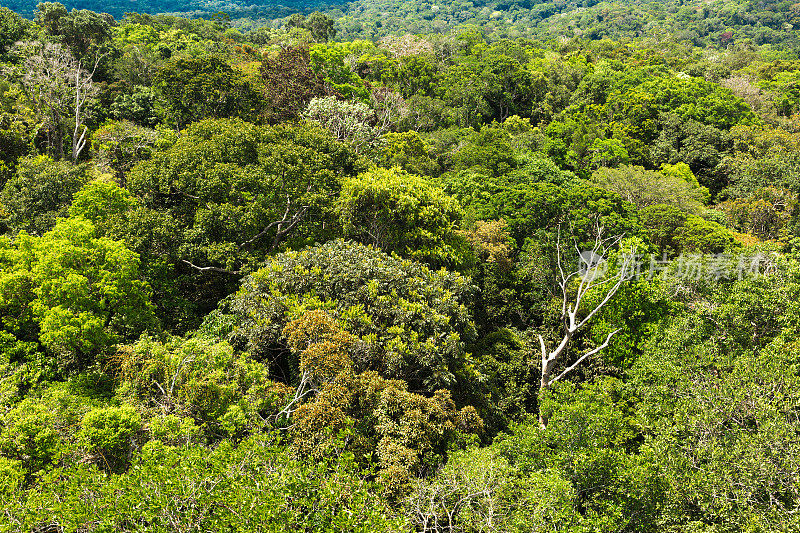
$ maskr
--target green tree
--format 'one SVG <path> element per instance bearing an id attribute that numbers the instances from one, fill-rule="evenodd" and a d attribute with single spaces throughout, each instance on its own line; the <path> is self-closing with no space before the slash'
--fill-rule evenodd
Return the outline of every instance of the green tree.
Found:
<path id="1" fill-rule="evenodd" d="M 54 161 L 46 156 L 22 158 L 18 163 L 15 176 L 6 183 L 0 195 L 0 200 L 6 224 L 12 232 L 25 231 L 33 235 L 41 236 L 55 225 L 57 218 L 65 216 L 73 195 L 90 180 L 88 165 L 82 164 L 77 166 L 63 161 Z"/>
<path id="2" fill-rule="evenodd" d="M 463 240 L 457 232 L 462 213 L 457 201 L 423 178 L 395 168 L 390 170 L 375 169 L 345 181 L 337 205 L 345 233 L 366 244 L 371 244 L 388 253 L 396 252 L 402 256 L 426 263 L 435 268 L 442 266 L 452 268 L 462 267 L 465 261 Z"/>
<path id="3" fill-rule="evenodd" d="M 29 24 L 25 19 L 7 7 L 0 7 L 0 57 L 6 57 L 6 55 L 15 43 L 22 40 L 28 28 Z"/>
<path id="4" fill-rule="evenodd" d="M 162 342 L 144 335 L 134 344 L 120 349 L 115 360 L 118 364 L 116 371 L 123 384 L 118 394 L 133 404 L 146 406 L 163 417 L 170 416 L 178 419 L 177 434 L 168 431 L 169 419 L 162 418 L 155 421 L 167 425 L 163 430 L 162 441 L 188 439 L 193 442 L 217 443 L 226 438 L 237 439 L 270 428 L 268 421 L 287 403 L 291 391 L 287 385 L 272 381 L 265 365 L 254 360 L 246 354 L 235 352 L 227 342 L 214 342 L 208 339 L 174 337 Z M 191 424 L 179 421 L 189 419 Z"/>
<path id="5" fill-rule="evenodd" d="M 337 32 L 334 26 L 334 20 L 330 17 L 318 11 L 314 11 L 305 18 L 300 25 L 301 26 L 309 30 L 315 41 L 320 42 L 326 42 L 334 38 Z"/>
<path id="6" fill-rule="evenodd" d="M 618 194 L 627 201 L 635 205 L 640 209 L 654 204 L 672 204 L 687 212 L 696 213 L 702 211 L 703 207 L 702 201 L 708 197 L 708 189 L 700 186 L 695 178 L 693 183 L 681 177 L 648 170 L 638 166 L 623 165 L 617 168 L 602 168 L 597 170 L 592 174 L 591 181 L 598 186 Z"/>
<path id="7" fill-rule="evenodd" d="M 128 188 L 141 200 L 144 210 L 136 214 L 138 229 L 131 228 L 131 237 L 139 242 L 134 248 L 149 262 L 154 261 L 172 265 L 171 282 L 186 301 L 195 302 L 197 317 L 214 308 L 220 299 L 235 289 L 240 276 L 253 270 L 272 253 L 338 235 L 339 229 L 334 204 L 344 178 L 356 174 L 363 166 L 351 149 L 333 139 L 329 133 L 306 124 L 263 127 L 236 120 L 209 120 L 193 124 L 176 141 L 156 150 L 150 160 L 139 163 L 128 175 Z M 151 247 L 158 252 L 151 255 Z"/>
<path id="8" fill-rule="evenodd" d="M 159 135 L 156 131 L 140 126 L 128 121 L 115 122 L 109 121 L 93 133 L 91 141 L 91 148 L 95 161 L 101 166 L 113 172 L 118 183 L 125 185 L 127 172 L 135 166 L 138 162 L 149 158 Z"/>
<path id="9" fill-rule="evenodd" d="M 436 177 L 442 169 L 431 155 L 428 143 L 415 131 L 406 132 L 391 132 L 383 135 L 383 146 L 377 157 L 378 165 L 385 168 L 399 167 L 408 173 L 424 176 Z"/>
<path id="10" fill-rule="evenodd" d="M 406 380 L 410 390 L 432 392 L 442 387 L 460 394 L 455 385 L 461 380 L 467 387 L 473 378 L 466 366 L 465 343 L 472 342 L 475 331 L 467 310 L 474 291 L 467 278 L 443 270 L 432 271 L 422 264 L 392 256 L 363 245 L 336 240 L 300 251 L 278 254 L 264 267 L 245 279 L 239 291 L 206 319 L 203 329 L 229 338 L 235 346 L 248 351 L 259 360 L 269 361 L 272 375 L 283 376 L 285 381 L 297 382 L 298 367 L 282 339 L 284 326 L 307 310 L 323 309 L 342 322 L 345 329 L 365 342 L 363 352 L 353 358 L 355 372 L 374 370 L 386 378 Z"/>
<path id="11" fill-rule="evenodd" d="M 179 56 L 173 59 L 158 70 L 154 79 L 154 84 L 166 102 L 170 120 L 180 129 L 195 121 L 216 118 L 238 118 L 254 120 L 259 116 L 261 101 L 248 79 L 241 73 L 235 70 L 219 55 L 206 55 L 202 57 Z"/>
<path id="12" fill-rule="evenodd" d="M 125 247 L 122 242 L 96 236 L 94 226 L 88 221 L 78 218 L 60 219 L 54 229 L 37 239 L 25 238 L 19 245 L 24 249 L 29 248 L 32 254 L 30 275 L 34 286 L 35 299 L 31 303 L 32 312 L 39 325 L 39 341 L 58 361 L 58 366 L 67 370 L 86 367 L 97 355 L 107 351 L 116 343 L 134 338 L 144 330 L 156 327 L 149 297 L 150 287 L 140 279 L 138 256 Z"/>
<path id="13" fill-rule="evenodd" d="M 43 28 L 51 37 L 61 41 L 68 46 L 75 57 L 82 60 L 88 59 L 89 52 L 105 44 L 111 37 L 111 29 L 114 22 L 113 18 L 106 13 L 101 14 L 85 9 L 78 10 L 74 9 L 68 13 L 65 7 L 61 3 L 45 2 L 37 5 L 37 10 L 35 16 L 35 22 Z"/>

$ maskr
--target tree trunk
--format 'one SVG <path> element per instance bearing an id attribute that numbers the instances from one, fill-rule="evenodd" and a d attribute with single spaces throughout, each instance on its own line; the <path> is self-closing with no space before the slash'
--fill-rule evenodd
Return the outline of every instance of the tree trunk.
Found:
<path id="1" fill-rule="evenodd" d="M 540 383 L 538 412 L 539 410 L 539 423 L 541 429 L 545 429 L 549 420 L 547 416 L 544 415 L 541 403 L 542 396 L 545 391 L 549 389 L 552 369 L 555 361 L 553 360 L 548 360 L 546 352 L 543 352 L 542 357 L 542 373 Z"/>

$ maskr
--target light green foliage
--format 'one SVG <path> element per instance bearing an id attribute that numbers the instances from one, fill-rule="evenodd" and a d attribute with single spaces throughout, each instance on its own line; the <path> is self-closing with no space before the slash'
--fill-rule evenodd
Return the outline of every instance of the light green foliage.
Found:
<path id="1" fill-rule="evenodd" d="M 87 184 L 74 195 L 72 203 L 69 207 L 69 216 L 75 218 L 82 218 L 91 222 L 99 232 L 106 233 L 103 229 L 112 227 L 126 217 L 129 211 L 137 205 L 136 199 L 132 197 L 131 193 L 109 180 L 97 179 Z"/>
<path id="2" fill-rule="evenodd" d="M 633 369 L 631 383 L 641 402 L 637 408 L 640 425 L 648 435 L 649 447 L 654 458 L 664 465 L 664 475 L 669 484 L 668 501 L 674 502 L 674 511 L 664 517 L 665 528 L 675 531 L 698 527 L 701 520 L 719 531 L 790 531 L 798 527 L 794 513 L 800 501 L 794 484 L 786 480 L 797 475 L 796 439 L 785 437 L 797 424 L 791 412 L 797 402 L 796 336 L 797 266 L 781 264 L 779 273 L 722 282 L 697 281 L 683 289 L 686 312 L 675 317 L 652 339 L 652 343 Z"/>
<path id="3" fill-rule="evenodd" d="M 86 413 L 81 421 L 81 428 L 77 433 L 77 437 L 88 448 L 89 452 L 100 456 L 107 469 L 118 470 L 124 468 L 128 461 L 137 436 L 142 428 L 141 417 L 134 407 L 130 405 L 124 405 L 120 407 L 97 408 Z"/>
<path id="4" fill-rule="evenodd" d="M 193 419 L 188 417 L 184 418 L 171 414 L 166 415 L 156 415 L 148 420 L 148 429 L 153 440 L 158 440 L 168 445 L 177 446 L 197 442 L 197 440 L 200 429 L 195 423 Z"/>
<path id="5" fill-rule="evenodd" d="M 109 179 L 102 178 L 91 182 L 75 194 L 69 210 L 71 216 L 87 219 L 94 224 L 97 236 L 107 237 L 116 240 L 124 241 L 125 246 L 140 257 L 140 273 L 150 286 L 152 293 L 151 299 L 156 315 L 164 327 L 176 332 L 185 331 L 188 325 L 197 322 L 191 304 L 180 293 L 180 286 L 176 284 L 175 261 L 175 250 L 179 242 L 179 232 L 175 219 L 166 213 L 144 207 L 141 201 Z"/>
<path id="6" fill-rule="evenodd" d="M 96 237 L 94 226 L 83 218 L 60 219 L 54 229 L 37 239 L 21 233 L 14 247 L 6 241 L 4 258 L 5 266 L 0 282 L 4 290 L 2 306 L 4 329 L 20 342 L 37 340 L 51 358 L 49 366 L 63 370 L 86 367 L 100 354 L 108 351 L 115 343 L 132 338 L 144 329 L 155 327 L 149 296 L 149 286 L 139 278 L 139 258 L 119 241 Z"/>
<path id="7" fill-rule="evenodd" d="M 18 163 L 15 176 L 6 183 L 0 195 L 0 203 L 6 223 L 13 232 L 24 231 L 34 235 L 41 235 L 54 227 L 57 217 L 64 216 L 74 194 L 90 180 L 88 167 L 84 165 L 73 165 L 64 161 L 56 162 L 46 156 L 22 158 Z"/>
<path id="8" fill-rule="evenodd" d="M 97 402 L 84 395 L 88 392 L 76 386 L 74 382 L 49 386 L 41 395 L 32 394 L 8 408 L 0 417 L 2 428 L 0 432 L 0 461 L 6 460 L 15 463 L 21 470 L 27 480 L 31 474 L 50 469 L 57 465 L 73 463 L 83 456 L 77 434 L 82 417 Z"/>
<path id="9" fill-rule="evenodd" d="M 738 243 L 735 240 L 731 232 L 721 225 L 715 222 L 704 219 L 698 216 L 689 215 L 683 228 L 680 234 L 676 240 L 678 247 L 683 250 L 693 252 L 718 253 L 738 247 Z"/>
<path id="10" fill-rule="evenodd" d="M 17 495 L 22 486 L 24 479 L 24 474 L 20 466 L 21 462 L 0 456 L 0 488 L 0 503 L 4 506 L 10 505 L 13 500 Z"/>
<path id="11" fill-rule="evenodd" d="M 32 303 L 32 309 L 40 327 L 39 337 L 43 345 L 61 360 L 61 364 L 68 367 L 73 364 L 79 367 L 86 365 L 93 356 L 108 349 L 116 342 L 132 338 L 143 330 L 154 325 L 148 285 L 139 279 L 139 258 L 121 243 L 104 237 L 96 238 L 94 226 L 90 222 L 79 219 L 62 219 L 54 229 L 32 243 L 34 261 L 31 276 L 35 286 L 36 299 Z"/>
<path id="12" fill-rule="evenodd" d="M 25 399 L 15 408 L 4 415 L 4 428 L 1 437 L 0 450 L 4 456 L 20 461 L 26 470 L 34 472 L 46 467 L 59 460 L 62 452 L 62 438 L 57 431 L 56 422 L 56 414 L 51 411 L 50 406 L 30 399 Z"/>
<path id="13" fill-rule="evenodd" d="M 398 133 L 390 132 L 383 136 L 383 146 L 377 158 L 379 166 L 386 168 L 400 167 L 408 173 L 433 177 L 438 175 L 440 171 L 439 164 L 430 156 L 430 147 L 418 133 L 413 131 Z"/>
<path id="14" fill-rule="evenodd" d="M 2 327 L 3 333 L 2 342 L 4 355 L 13 361 L 19 361 L 25 353 L 36 349 L 35 343 L 38 339 L 38 325 L 31 308 L 31 303 L 35 298 L 35 285 L 30 272 L 33 262 L 30 239 L 24 235 L 16 245 L 6 237 L 0 238 L 0 291 L 0 312 L 2 316 Z"/>
<path id="15" fill-rule="evenodd" d="M 363 41 L 356 41 L 351 43 L 336 43 L 312 45 L 309 50 L 310 65 L 314 72 L 328 83 L 334 91 L 346 98 L 355 98 L 363 100 L 368 97 L 369 92 L 361 78 L 352 71 L 348 63 L 348 58 L 372 46 Z"/>
<path id="16" fill-rule="evenodd" d="M 442 267 L 457 268 L 464 266 L 464 242 L 457 232 L 463 214 L 458 202 L 426 179 L 395 168 L 390 170 L 375 169 L 359 175 L 344 182 L 337 206 L 345 234 L 366 244 L 370 244 L 388 253 L 395 252 L 404 257 L 426 263 L 434 268 Z"/>
<path id="17" fill-rule="evenodd" d="M 589 149 L 591 156 L 591 162 L 593 166 L 602 167 L 609 167 L 627 163 L 630 158 L 627 150 L 622 142 L 618 139 L 605 139 L 595 138 Z"/>
<path id="18" fill-rule="evenodd" d="M 129 402 L 143 405 L 156 416 L 163 416 L 149 423 L 156 425 L 154 436 L 168 441 L 194 438 L 194 433 L 208 441 L 217 441 L 223 438 L 236 437 L 262 429 L 267 418 L 277 412 L 286 402 L 287 387 L 271 381 L 265 365 L 236 352 L 226 343 L 216 343 L 200 338 L 185 339 L 175 338 L 163 343 L 144 336 L 135 344 L 121 349 L 115 360 L 122 383 L 118 393 Z"/>
<path id="19" fill-rule="evenodd" d="M 642 209 L 639 214 L 641 221 L 650 240 L 658 249 L 660 254 L 674 255 L 682 252 L 709 253 L 719 253 L 737 248 L 739 245 L 735 240 L 733 233 L 716 222 L 710 221 L 695 215 L 687 214 L 674 205 L 664 204 L 653 204 Z"/>
<path id="20" fill-rule="evenodd" d="M 694 213 L 700 212 L 703 207 L 702 203 L 708 196 L 708 189 L 699 185 L 696 179 L 687 165 L 681 165 L 668 166 L 666 172 L 649 171 L 641 167 L 624 165 L 617 168 L 602 168 L 595 171 L 592 175 L 591 181 L 598 186 L 618 194 L 627 201 L 641 208 L 656 204 L 669 204 L 674 205 L 687 212 Z"/>
<path id="21" fill-rule="evenodd" d="M 190 529 L 241 532 L 278 532 L 290 530 L 343 531 L 361 533 L 406 531 L 405 519 L 396 515 L 380 496 L 380 489 L 374 482 L 362 477 L 351 458 L 346 455 L 317 462 L 293 459 L 268 435 L 249 439 L 237 446 L 225 443 L 212 449 L 199 446 L 174 447 L 155 442 L 146 444 L 126 474 L 107 476 L 94 466 L 82 465 L 54 471 L 43 478 L 41 485 L 20 494 L 6 506 L 7 516 L 13 517 L 0 526 L 0 531 L 12 531 L 19 527 L 29 528 L 54 519 L 66 529 L 73 529 L 90 522 L 95 528 L 129 532 L 156 532 L 174 528 L 176 523 Z"/>

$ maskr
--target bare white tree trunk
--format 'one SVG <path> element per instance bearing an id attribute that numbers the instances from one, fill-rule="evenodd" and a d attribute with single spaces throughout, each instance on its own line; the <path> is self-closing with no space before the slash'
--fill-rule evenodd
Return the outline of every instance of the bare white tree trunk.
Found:
<path id="1" fill-rule="evenodd" d="M 635 248 L 625 251 L 618 249 L 623 235 L 603 239 L 601 227 L 596 226 L 596 237 L 592 250 L 580 251 L 575 244 L 575 249 L 579 256 L 583 258 L 586 267 L 565 273 L 562 259 L 563 255 L 560 227 L 557 245 L 557 262 L 562 303 L 561 314 L 561 321 L 564 327 L 563 336 L 555 348 L 549 350 L 543 337 L 539 335 L 541 362 L 540 394 L 564 377 L 586 359 L 605 349 L 619 329 L 611 331 L 603 343 L 580 356 L 575 362 L 553 377 L 553 371 L 566 353 L 575 334 L 587 325 L 591 320 L 613 297 L 622 285 L 632 277 L 635 258 Z M 605 276 L 605 270 L 608 266 L 607 260 L 610 253 L 615 247 L 619 252 L 618 271 L 613 276 Z M 591 308 L 582 310 L 581 306 L 584 302 L 587 294 L 599 292 L 602 296 Z M 540 408 L 539 421 L 542 428 L 546 427 L 548 420 Z M 573 291 L 576 281 L 578 287 Z"/>
<path id="2" fill-rule="evenodd" d="M 24 91 L 40 123 L 40 128 L 46 129 L 49 155 L 55 158 L 63 158 L 65 139 L 68 134 L 67 117 L 74 117 L 75 123 L 72 138 L 72 157 L 75 161 L 86 146 L 88 129 L 84 125 L 87 114 L 86 103 L 97 94 L 97 88 L 92 84 L 93 69 L 91 73 L 85 70 L 66 48 L 57 43 L 44 43 L 33 41 L 17 43 L 14 50 L 25 59 L 22 63 L 23 71 L 17 73 Z M 100 58 L 94 64 L 95 70 Z"/>
<path id="3" fill-rule="evenodd" d="M 75 69 L 75 110 L 74 115 L 75 125 L 72 140 L 72 153 L 73 161 L 77 161 L 87 142 L 86 134 L 89 128 L 83 124 L 86 117 L 86 104 L 88 99 L 96 94 L 98 90 L 93 86 L 92 79 L 100 59 L 98 56 L 91 74 L 83 69 L 79 61 Z"/>

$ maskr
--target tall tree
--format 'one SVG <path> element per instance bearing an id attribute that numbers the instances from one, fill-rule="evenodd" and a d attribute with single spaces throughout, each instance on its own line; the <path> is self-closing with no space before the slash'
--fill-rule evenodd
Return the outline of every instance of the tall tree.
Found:
<path id="1" fill-rule="evenodd" d="M 261 74 L 270 108 L 270 119 L 275 122 L 291 119 L 298 118 L 306 106 L 314 97 L 333 96 L 334 92 L 325 81 L 323 77 L 312 70 L 309 50 L 305 47 L 289 47 L 280 51 L 276 57 L 266 57 L 261 66 Z"/>
<path id="2" fill-rule="evenodd" d="M 541 352 L 541 365 L 540 394 L 547 390 L 554 384 L 576 368 L 581 362 L 605 349 L 619 329 L 610 332 L 603 343 L 583 354 L 553 378 L 553 373 L 558 364 L 562 362 L 575 335 L 589 324 L 592 319 L 614 296 L 623 284 L 632 277 L 635 258 L 635 250 L 624 250 L 618 246 L 623 236 L 603 237 L 599 224 L 596 229 L 595 243 L 592 249 L 580 252 L 579 268 L 570 271 L 563 258 L 565 252 L 560 236 L 557 245 L 558 284 L 561 294 L 560 320 L 563 325 L 563 334 L 554 349 L 548 349 L 542 334 L 538 336 Z M 617 246 L 617 271 L 610 276 L 605 275 L 612 253 Z M 539 420 L 541 427 L 546 427 L 548 419 L 546 414 L 540 409 Z"/>
<path id="3" fill-rule="evenodd" d="M 155 85 L 166 101 L 168 112 L 172 121 L 178 128 L 182 128 L 195 121 L 216 118 L 240 118 L 253 121 L 258 118 L 260 110 L 260 99 L 249 81 L 242 73 L 235 70 L 220 55 L 206 55 L 202 57 L 191 57 L 181 56 L 173 59 L 158 71 L 154 80 Z"/>
<path id="4" fill-rule="evenodd" d="M 87 142 L 86 134 L 88 129 L 84 124 L 89 115 L 88 102 L 99 92 L 92 80 L 93 72 L 86 71 L 80 61 L 75 59 L 68 49 L 57 43 L 21 42 L 17 47 L 18 52 L 24 57 L 23 70 L 20 81 L 27 97 L 32 105 L 40 124 L 40 133 L 44 134 L 47 153 L 56 160 L 65 157 L 65 142 L 68 136 L 68 125 L 73 125 L 71 140 L 71 155 L 73 160 L 77 160 Z"/>

